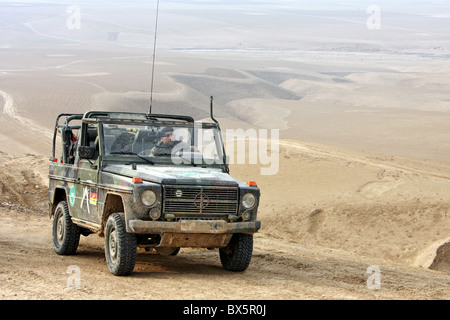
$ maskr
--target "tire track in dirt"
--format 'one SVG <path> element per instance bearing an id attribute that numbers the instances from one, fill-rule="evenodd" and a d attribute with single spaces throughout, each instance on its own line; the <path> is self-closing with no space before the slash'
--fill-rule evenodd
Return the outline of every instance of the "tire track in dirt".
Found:
<path id="1" fill-rule="evenodd" d="M 17 115 L 17 110 L 14 98 L 11 95 L 4 91 L 0 90 L 0 94 L 3 98 L 4 103 L 3 104 L 3 113 L 7 115 L 13 119 L 17 121 L 22 125 L 33 130 L 40 133 L 46 139 L 50 141 L 52 139 L 53 135 L 52 131 L 44 128 L 33 121 L 24 117 Z"/>
<path id="2" fill-rule="evenodd" d="M 3 98 L 3 113 L 13 118 L 15 118 L 15 113 L 14 100 L 12 96 L 5 92 L 1 90 L 0 89 L 0 94 Z"/>

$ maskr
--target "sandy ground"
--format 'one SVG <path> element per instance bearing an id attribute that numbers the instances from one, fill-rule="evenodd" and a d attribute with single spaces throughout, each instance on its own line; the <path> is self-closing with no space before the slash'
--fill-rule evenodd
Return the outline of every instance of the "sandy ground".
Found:
<path id="1" fill-rule="evenodd" d="M 264 175 L 261 171 L 268 164 L 232 164 L 231 175 L 242 180 L 256 180 L 262 192 L 259 214 L 263 229 L 255 236 L 254 256 L 249 268 L 241 274 L 223 271 L 217 251 L 184 249 L 173 258 L 139 250 L 135 272 L 129 277 L 113 277 L 106 267 L 102 239 L 94 235 L 82 238 L 76 256 L 60 257 L 52 249 L 51 224 L 47 210 L 48 164 L 54 120 L 59 113 L 95 110 L 123 110 L 143 112 L 148 111 L 151 59 L 153 5 L 96 5 L 82 1 L 79 8 L 83 12 L 80 29 L 67 28 L 67 6 L 63 4 L 3 4 L 0 13 L 0 246 L 0 299 L 295 299 L 450 299 L 450 146 L 448 116 L 450 109 L 449 52 L 448 17 L 442 14 L 445 7 L 441 2 L 414 3 L 406 8 L 402 2 L 382 2 L 382 29 L 372 30 L 366 26 L 368 12 L 358 3 L 317 5 L 286 1 L 282 7 L 256 5 L 254 1 L 231 7 L 221 5 L 182 3 L 162 8 L 156 64 L 153 113 L 189 114 L 198 120 L 209 116 L 209 96 L 214 95 L 215 114 L 224 129 L 278 129 L 281 140 L 270 150 L 276 152 L 276 174 Z M 73 271 L 79 270 L 80 288 L 72 289 Z"/>
<path id="2" fill-rule="evenodd" d="M 107 269 L 103 248 L 103 238 L 93 235 L 82 238 L 76 255 L 63 257 L 54 253 L 51 238 L 51 221 L 48 217 L 46 205 L 46 181 L 47 159 L 41 155 L 27 154 L 20 156 L 1 153 L 0 216 L 0 295 L 2 299 L 229 299 L 261 299 L 265 300 L 306 299 L 450 299 L 448 255 L 436 255 L 436 250 L 449 239 L 448 210 L 449 196 L 443 192 L 450 187 L 450 168 L 441 165 L 394 158 L 385 158 L 292 141 L 282 141 L 280 171 L 276 179 L 259 176 L 258 167 L 251 168 L 235 165 L 232 169 L 233 175 L 243 179 L 256 176 L 263 193 L 259 216 L 263 226 L 261 232 L 255 235 L 254 253 L 250 267 L 244 273 L 230 273 L 222 269 L 217 251 L 184 249 L 175 257 L 162 256 L 139 250 L 135 271 L 130 277 L 114 277 Z M 73 288 L 73 265 L 80 274 L 79 289 Z M 374 288 L 373 268 L 379 268 L 380 286 Z M 294 174 L 290 169 L 291 165 L 298 166 Z M 430 201 L 437 195 L 440 201 Z M 434 262 L 434 270 L 427 268 Z"/>
<path id="3" fill-rule="evenodd" d="M 296 299 L 449 299 L 449 245 L 450 163 L 436 161 L 449 153 L 444 146 L 427 143 L 427 147 L 439 152 L 433 161 L 395 155 L 396 145 L 392 135 L 381 135 L 366 146 L 369 151 L 377 143 L 385 143 L 383 154 L 298 140 L 294 134 L 291 139 L 282 138 L 277 146 L 278 171 L 273 175 L 262 175 L 260 170 L 268 165 L 232 165 L 232 175 L 242 180 L 256 180 L 262 191 L 259 215 L 263 228 L 255 237 L 254 255 L 249 269 L 241 274 L 228 273 L 221 268 L 217 251 L 183 249 L 177 257 L 165 257 L 143 251 L 139 252 L 135 272 L 131 277 L 118 278 L 111 275 L 106 266 L 103 249 L 103 239 L 96 236 L 82 237 L 76 256 L 60 257 L 53 252 L 51 237 L 51 222 L 47 214 L 47 176 L 51 129 L 41 121 L 51 124 L 54 120 L 46 115 L 51 109 L 39 113 L 27 106 L 25 97 L 16 86 L 14 95 L 9 94 L 15 90 L 2 90 L 3 111 L 0 115 L 0 284 L 0 299 L 271 299 L 275 300 Z M 267 117 L 253 118 L 248 122 L 222 115 L 220 119 L 224 128 L 258 129 L 269 123 Z M 197 96 L 187 86 L 170 82 L 166 87 L 169 92 L 178 92 L 177 100 Z M 293 130 L 293 104 L 285 101 L 290 111 L 280 118 L 278 112 L 273 118 L 282 129 L 284 125 Z M 141 94 L 108 95 L 97 96 L 93 101 L 125 101 Z M 80 270 L 80 289 L 70 287 L 72 265 Z M 414 154 L 425 139 L 432 140 L 430 134 L 416 141 L 412 134 L 409 153 Z M 367 136 L 354 134 L 350 140 L 333 136 L 345 146 L 354 140 L 365 141 Z M 356 113 L 354 132 L 365 126 L 363 113 Z M 373 289 L 373 272 L 379 269 L 380 287 Z M 218 106 L 249 103 L 246 99 L 235 102 L 218 101 Z M 426 119 L 417 116 L 413 121 L 420 127 Z M 436 137 L 440 138 L 445 129 L 437 128 Z M 414 133 L 414 125 L 402 137 Z M 311 124 L 321 125 L 320 119 L 315 119 Z M 231 70 L 226 76 L 237 77 Z M 206 117 L 204 109 L 197 115 Z M 263 100 L 258 100 L 259 106 L 264 106 Z M 338 124 L 329 130 L 339 130 Z M 437 114 L 430 123 L 441 117 Z M 390 128 L 380 123 L 380 128 Z"/>
<path id="4" fill-rule="evenodd" d="M 328 106 L 334 102 L 319 88 L 305 97 L 322 106 L 306 128 L 295 121 L 302 117 L 294 109 L 297 100 L 222 100 L 217 102 L 217 109 L 222 110 L 225 105 L 231 107 L 227 112 L 248 109 L 248 121 L 222 113 L 219 118 L 224 129 L 280 128 L 280 132 L 298 130 L 290 139 L 282 138 L 276 147 L 277 171 L 275 175 L 262 175 L 261 170 L 269 165 L 234 164 L 231 168 L 232 175 L 242 180 L 256 180 L 262 191 L 259 215 L 263 228 L 255 237 L 254 255 L 249 269 L 241 274 L 228 273 L 221 268 L 217 251 L 183 249 L 177 257 L 165 257 L 143 251 L 139 252 L 135 273 L 127 278 L 112 277 L 107 268 L 103 250 L 103 239 L 96 236 L 82 237 L 76 256 L 60 257 L 53 252 L 51 237 L 51 222 L 47 214 L 47 181 L 48 159 L 51 149 L 51 125 L 56 114 L 65 111 L 52 102 L 50 108 L 25 103 L 30 99 L 3 77 L 6 86 L 2 92 L 3 111 L 0 115 L 0 247 L 0 298 L 8 299 L 274 299 L 449 299 L 449 245 L 450 163 L 437 161 L 449 155 L 444 145 L 423 142 L 441 138 L 446 129 L 438 126 L 434 136 L 428 135 L 415 140 L 414 131 L 427 123 L 437 123 L 441 113 L 425 119 L 422 114 L 410 118 L 410 125 L 400 137 L 390 134 L 389 122 L 374 120 L 386 132 L 368 141 L 364 130 L 367 110 L 352 113 L 352 139 L 347 140 L 339 121 L 326 127 L 344 135 L 330 135 L 338 145 L 305 142 L 296 137 L 309 132 L 318 140 L 325 130 L 311 131 L 312 127 L 321 129 L 321 119 L 328 119 L 329 112 L 320 118 L 321 110 L 343 115 Z M 167 104 L 172 93 L 178 100 L 201 99 L 207 107 L 208 99 L 191 89 L 196 86 L 196 79 L 168 81 L 159 96 Z M 92 102 L 104 107 L 113 101 L 112 109 L 118 109 L 121 102 L 145 98 L 142 92 L 116 94 L 85 91 L 87 96 L 93 94 Z M 224 68 L 206 70 L 208 80 L 237 79 L 245 86 L 256 80 L 248 74 Z M 410 136 L 406 154 L 417 154 L 417 157 L 401 157 L 402 149 L 397 154 L 396 142 Z M 80 270 L 80 289 L 70 288 L 72 265 Z M 370 141 L 365 148 L 344 148 L 354 142 Z M 374 272 L 370 270 L 379 270 L 380 287 L 372 288 Z M 266 106 L 268 101 L 274 102 L 280 108 L 273 114 Z M 377 150 L 376 144 L 384 144 L 381 154 L 361 150 Z M 90 104 L 82 104 L 78 110 L 71 104 L 75 111 L 82 112 Z M 422 145 L 436 153 L 418 152 Z M 198 116 L 205 117 L 207 108 L 199 109 Z M 256 105 L 268 112 L 251 112 Z M 402 119 L 417 111 L 405 110 Z M 186 104 L 177 113 L 191 108 Z M 358 89 L 346 88 L 357 94 Z M 84 74 L 80 79 L 92 78 Z M 271 87 L 275 96 L 278 89 Z M 310 112 L 300 107 L 299 112 Z"/>

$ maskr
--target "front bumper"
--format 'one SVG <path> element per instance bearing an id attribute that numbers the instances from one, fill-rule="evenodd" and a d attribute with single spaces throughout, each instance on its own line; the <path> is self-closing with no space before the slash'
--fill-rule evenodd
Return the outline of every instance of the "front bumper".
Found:
<path id="1" fill-rule="evenodd" d="M 127 232 L 138 234 L 153 234 L 176 233 L 201 234 L 221 234 L 244 233 L 255 233 L 261 228 L 261 221 L 237 222 L 232 222 L 230 223 L 223 220 L 182 220 L 174 222 L 158 221 L 129 220 L 127 224 Z"/>

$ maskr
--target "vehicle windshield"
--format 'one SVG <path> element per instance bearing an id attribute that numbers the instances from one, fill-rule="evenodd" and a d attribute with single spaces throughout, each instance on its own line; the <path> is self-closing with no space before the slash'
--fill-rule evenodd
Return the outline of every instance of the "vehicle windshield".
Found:
<path id="1" fill-rule="evenodd" d="M 111 159 L 122 159 L 122 157 L 136 157 L 151 164 L 160 163 L 179 165 L 208 165 L 215 166 L 224 164 L 223 145 L 219 130 L 216 126 L 209 124 L 186 124 L 182 125 L 175 123 L 170 124 L 158 122 L 157 124 L 129 123 L 125 124 L 121 123 L 103 123 L 103 153 L 106 160 Z"/>

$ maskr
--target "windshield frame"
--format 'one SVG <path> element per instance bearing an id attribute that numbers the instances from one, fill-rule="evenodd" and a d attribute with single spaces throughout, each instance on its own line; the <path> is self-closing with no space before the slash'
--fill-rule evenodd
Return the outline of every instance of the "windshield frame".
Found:
<path id="1" fill-rule="evenodd" d="M 88 122 L 95 122 L 98 124 L 99 138 L 99 151 L 101 158 L 102 166 L 110 164 L 128 164 L 137 163 L 149 165 L 202 167 L 207 168 L 216 168 L 220 169 L 224 172 L 228 172 L 228 166 L 226 162 L 226 156 L 224 143 L 220 127 L 217 123 L 165 120 L 159 120 L 154 118 L 140 119 L 130 118 L 132 119 L 123 119 L 98 118 L 94 119 L 89 119 Z M 192 156 L 191 161 L 187 161 L 184 156 L 182 160 L 174 162 L 174 158 L 170 156 L 144 156 L 130 152 L 126 152 L 110 153 L 106 152 L 105 133 L 105 125 L 135 126 L 164 127 L 170 126 L 174 128 L 185 128 L 189 130 L 190 134 L 190 141 L 192 146 L 198 146 L 199 130 L 206 130 L 211 129 L 213 130 L 215 149 L 217 156 L 215 159 L 208 159 L 208 161 L 196 161 Z"/>

